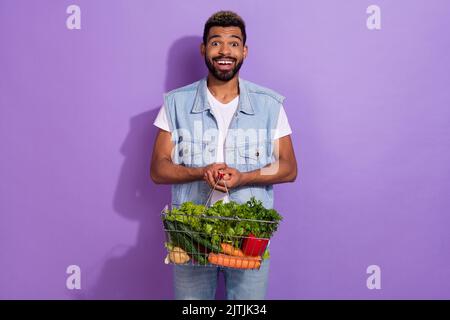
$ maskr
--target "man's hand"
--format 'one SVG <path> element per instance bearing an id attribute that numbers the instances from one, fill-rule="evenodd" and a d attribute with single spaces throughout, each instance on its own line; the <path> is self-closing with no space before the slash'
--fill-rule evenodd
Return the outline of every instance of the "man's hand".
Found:
<path id="1" fill-rule="evenodd" d="M 209 184 L 211 188 L 214 188 L 216 182 L 219 178 L 220 174 L 223 170 L 227 168 L 227 165 L 224 163 L 213 163 L 203 168 L 203 180 L 204 180 Z M 217 184 L 216 189 L 217 190 L 222 191 L 218 189 L 218 185 Z M 225 189 L 223 188 L 223 192 L 225 192 Z"/>
<path id="2" fill-rule="evenodd" d="M 215 188 L 221 191 L 226 192 L 225 185 L 226 184 L 227 189 L 230 189 L 238 187 L 244 184 L 244 174 L 240 172 L 240 171 L 236 169 L 231 167 L 228 167 L 223 170 L 222 169 L 223 177 Z"/>

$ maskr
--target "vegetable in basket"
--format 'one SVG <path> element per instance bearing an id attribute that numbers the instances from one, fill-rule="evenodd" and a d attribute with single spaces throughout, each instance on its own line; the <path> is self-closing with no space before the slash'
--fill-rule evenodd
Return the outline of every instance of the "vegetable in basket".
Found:
<path id="1" fill-rule="evenodd" d="M 174 246 L 170 244 L 167 244 L 168 250 L 169 248 L 169 253 L 166 258 L 166 263 L 172 262 L 176 264 L 183 264 L 189 262 L 190 258 L 190 257 L 184 250 L 179 247 Z"/>
<path id="2" fill-rule="evenodd" d="M 212 264 L 233 268 L 244 269 L 256 269 L 260 267 L 261 263 L 261 258 L 232 256 L 223 254 L 218 254 L 210 253 L 208 256 L 208 261 Z"/>
<path id="3" fill-rule="evenodd" d="M 228 243 L 221 243 L 222 252 L 229 255 L 233 256 L 244 257 L 245 255 L 242 250 L 241 250 L 238 248 L 236 248 L 232 245 Z"/>
<path id="4" fill-rule="evenodd" d="M 192 251 L 196 256 L 198 262 L 207 263 L 206 255 L 199 253 L 198 246 L 204 247 L 208 252 L 217 253 L 224 253 L 237 256 L 258 256 L 262 255 L 269 239 L 276 230 L 282 218 L 275 209 L 266 209 L 259 200 L 252 197 L 248 202 L 241 204 L 232 201 L 225 203 L 220 200 L 209 207 L 188 202 L 183 203 L 180 207 L 167 211 L 163 218 L 166 229 L 174 242 L 189 253 Z M 261 242 L 258 250 L 254 250 L 256 246 L 252 237 Z M 234 262 L 223 256 L 221 261 L 226 261 L 229 265 Z M 245 238 L 244 243 L 240 243 L 241 238 Z M 242 245 L 242 250 L 238 249 Z"/>

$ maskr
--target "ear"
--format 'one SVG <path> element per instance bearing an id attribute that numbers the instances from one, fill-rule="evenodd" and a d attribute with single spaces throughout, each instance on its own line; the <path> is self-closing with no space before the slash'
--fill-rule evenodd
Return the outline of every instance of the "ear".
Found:
<path id="1" fill-rule="evenodd" d="M 201 43 L 200 48 L 200 52 L 203 57 L 205 56 L 206 52 L 206 48 L 204 44 L 205 43 Z"/>
<path id="2" fill-rule="evenodd" d="M 243 49 L 243 53 L 244 59 L 247 58 L 248 52 L 248 47 L 246 44 Z"/>

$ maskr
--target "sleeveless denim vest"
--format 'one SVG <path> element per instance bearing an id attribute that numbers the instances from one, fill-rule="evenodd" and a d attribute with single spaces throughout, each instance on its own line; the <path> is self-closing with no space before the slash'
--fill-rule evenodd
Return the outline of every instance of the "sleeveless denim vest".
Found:
<path id="1" fill-rule="evenodd" d="M 244 172 L 256 170 L 274 162 L 274 133 L 277 124 L 279 113 L 284 97 L 269 89 L 257 85 L 239 78 L 239 99 L 238 106 L 229 126 L 223 149 L 225 163 L 229 166 Z M 171 91 L 164 95 L 164 102 L 166 114 L 169 121 L 173 144 L 172 157 L 173 163 L 189 167 L 203 167 L 211 163 L 216 162 L 218 126 L 207 97 L 207 78 Z M 197 204 L 206 204 L 211 189 L 205 180 L 191 182 L 172 185 L 172 206 L 178 206 L 187 201 L 191 201 Z M 273 208 L 273 185 L 246 185 L 229 190 L 229 199 L 243 204 L 253 196 L 261 201 L 266 208 Z"/>

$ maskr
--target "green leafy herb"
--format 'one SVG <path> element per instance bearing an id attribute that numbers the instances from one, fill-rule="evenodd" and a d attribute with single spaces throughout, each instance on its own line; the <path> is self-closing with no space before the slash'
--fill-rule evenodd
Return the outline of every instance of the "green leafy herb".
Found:
<path id="1" fill-rule="evenodd" d="M 270 238 L 277 229 L 282 217 L 275 209 L 267 209 L 263 206 L 261 201 L 252 197 L 250 200 L 242 204 L 232 201 L 225 203 L 220 199 L 210 207 L 195 204 L 192 202 L 185 202 L 178 208 L 174 208 L 166 213 L 165 218 L 170 221 L 177 221 L 188 226 L 195 232 L 199 233 L 214 245 L 220 245 L 221 242 L 228 242 L 239 247 L 239 241 L 245 236 L 251 233 L 258 238 Z"/>

